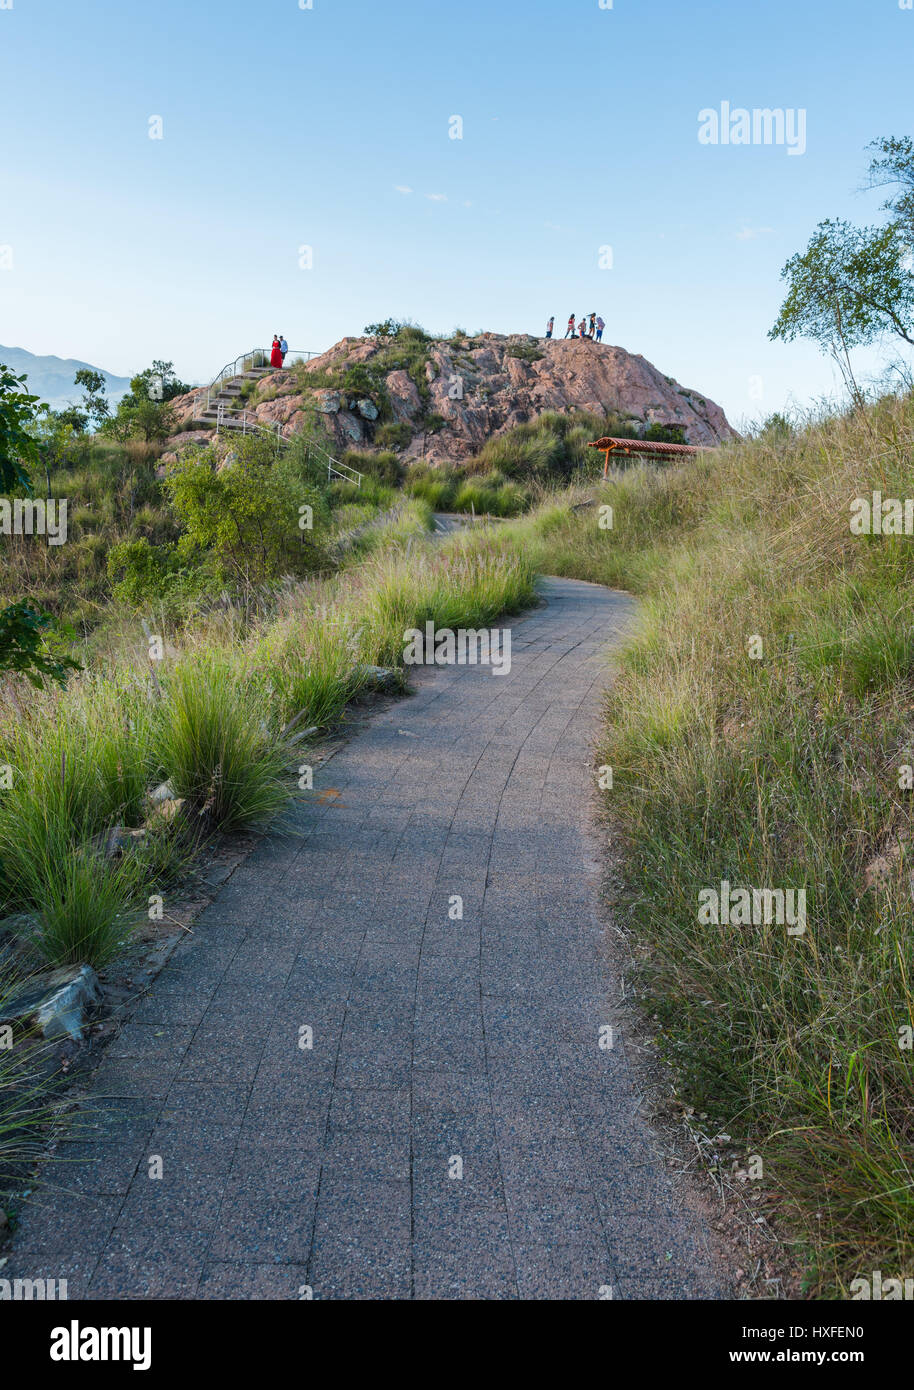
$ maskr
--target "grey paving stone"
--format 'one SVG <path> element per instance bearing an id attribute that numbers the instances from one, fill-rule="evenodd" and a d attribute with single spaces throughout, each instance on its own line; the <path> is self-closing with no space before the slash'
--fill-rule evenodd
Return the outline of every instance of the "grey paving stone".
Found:
<path id="1" fill-rule="evenodd" d="M 88 1287 L 89 1299 L 133 1300 L 156 1299 L 192 1299 L 195 1295 L 210 1238 L 208 1231 L 176 1230 L 139 1226 L 117 1230 L 99 1260 Z"/>
<path id="2" fill-rule="evenodd" d="M 61 1195 L 78 1194 L 93 1196 L 126 1194 L 135 1174 L 138 1160 L 135 1146 L 127 1144 L 117 1145 L 81 1140 L 60 1142 L 52 1161 L 45 1166 L 44 1179 L 48 1192 Z"/>
<path id="3" fill-rule="evenodd" d="M 214 1261 L 240 1261 L 259 1264 L 283 1263 L 299 1264 L 307 1262 L 311 1250 L 314 1202 L 297 1199 L 286 1201 L 269 1198 L 241 1198 L 236 1202 L 224 1205 L 208 1251 Z"/>
<path id="4" fill-rule="evenodd" d="M 371 1181 L 363 1178 L 353 1182 L 337 1181 L 322 1182 L 314 1230 L 313 1254 L 309 1267 L 309 1280 L 314 1290 L 314 1297 L 376 1300 L 409 1298 L 411 1293 L 410 1193 L 408 1184 Z"/>
<path id="5" fill-rule="evenodd" d="M 114 1232 L 126 1228 L 154 1226 L 177 1230 L 205 1230 L 213 1227 L 219 1215 L 225 1178 L 215 1171 L 201 1172 L 191 1162 L 163 1164 L 162 1178 L 151 1177 L 149 1166 L 141 1165 L 131 1184 L 118 1217 Z"/>
<path id="6" fill-rule="evenodd" d="M 228 1300 L 300 1300 L 311 1296 L 307 1282 L 307 1266 L 303 1264 L 258 1264 L 223 1262 L 211 1262 L 204 1267 L 196 1293 L 199 1299 Z"/>
<path id="7" fill-rule="evenodd" d="M 453 1204 L 426 1203 L 419 1208 L 415 1222 L 413 1252 L 413 1278 L 414 1298 L 422 1300 L 472 1299 L 516 1299 L 518 1295 L 517 1272 L 505 1213 L 464 1209 L 456 1213 Z"/>
<path id="8" fill-rule="evenodd" d="M 72 1259 L 76 1253 L 84 1258 L 91 1254 L 98 1255 L 105 1246 L 115 1225 L 123 1200 L 120 1195 L 98 1194 L 61 1194 L 46 1187 L 35 1192 L 22 1214 L 14 1248 L 16 1255 L 59 1256 L 63 1259 Z"/>

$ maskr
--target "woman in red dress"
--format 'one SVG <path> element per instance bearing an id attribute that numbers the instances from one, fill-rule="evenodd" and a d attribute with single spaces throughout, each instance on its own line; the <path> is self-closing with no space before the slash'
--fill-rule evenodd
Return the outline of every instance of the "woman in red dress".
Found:
<path id="1" fill-rule="evenodd" d="M 270 363 L 272 367 L 277 369 L 282 367 L 282 355 L 279 337 L 274 335 L 272 346 Z"/>

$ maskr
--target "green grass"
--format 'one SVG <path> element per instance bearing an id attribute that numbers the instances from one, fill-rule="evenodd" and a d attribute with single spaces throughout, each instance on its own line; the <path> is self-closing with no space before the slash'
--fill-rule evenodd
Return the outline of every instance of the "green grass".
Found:
<path id="1" fill-rule="evenodd" d="M 46 1128 L 53 1117 L 52 1101 L 55 1078 L 48 1075 L 51 1047 L 17 1026 L 13 1046 L 0 1046 L 0 1199 L 10 1187 L 21 1183 L 44 1148 Z M 0 965 L 0 1007 L 5 1006 L 31 982 L 5 962 Z"/>
<path id="2" fill-rule="evenodd" d="M 458 488 L 452 504 L 454 510 L 458 512 L 472 512 L 478 515 L 511 516 L 517 515 L 524 509 L 525 495 L 516 484 L 505 482 L 498 487 L 470 480 Z"/>
<path id="3" fill-rule="evenodd" d="M 122 913 L 127 911 L 134 884 L 93 852 L 93 842 L 117 825 L 138 825 L 152 765 L 150 717 L 146 701 L 122 681 L 85 678 L 79 694 L 34 696 L 28 717 L 7 723 L 0 732 L 0 760 L 12 769 L 12 786 L 0 792 L 0 907 L 34 917 L 37 922 L 29 937 L 42 958 L 55 965 L 82 960 L 101 965 L 115 953 L 123 939 Z"/>
<path id="4" fill-rule="evenodd" d="M 178 797 L 186 800 L 188 815 L 202 817 L 217 830 L 224 831 L 268 820 L 284 807 L 290 794 L 283 777 L 288 760 L 266 716 L 260 680 L 223 653 L 207 651 L 180 660 L 162 679 L 163 696 L 155 718 L 155 749 L 164 775 Z"/>
<path id="5" fill-rule="evenodd" d="M 179 622 L 157 616 L 154 630 L 164 637 L 164 656 L 150 667 L 145 634 L 125 612 L 84 649 L 85 670 L 66 689 L 16 696 L 0 707 L 0 765 L 12 768 L 12 787 L 0 791 L 0 915 L 23 914 L 22 931 L 41 961 L 106 963 L 121 949 L 148 894 L 179 879 L 204 834 L 271 821 L 293 797 L 303 731 L 333 726 L 366 683 L 365 665 L 402 667 L 405 630 L 432 618 L 439 626 L 476 626 L 532 600 L 534 574 L 525 560 L 499 552 L 487 535 L 433 542 L 427 506 L 394 493 L 395 508 L 356 540 L 339 573 L 252 593 Z M 181 815 L 170 825 L 150 816 L 147 792 L 163 780 L 185 804 Z M 115 861 L 104 858 L 104 845 L 115 826 L 147 831 Z"/>
<path id="6" fill-rule="evenodd" d="M 129 859 L 113 866 L 89 849 L 74 850 L 72 846 L 56 848 L 49 842 L 42 858 L 35 864 L 36 908 L 37 924 L 28 939 L 43 961 L 53 966 L 74 965 L 86 962 L 99 969 L 109 963 L 130 940 L 138 916 L 139 876 L 135 864 Z"/>
<path id="7" fill-rule="evenodd" d="M 867 415 L 823 419 L 784 439 L 764 434 L 675 468 L 632 470 L 588 491 L 576 490 L 497 532 L 499 543 L 522 550 L 539 569 L 630 589 L 641 596 L 641 630 L 625 653 L 608 702 L 602 761 L 614 767 L 614 787 L 605 800 L 627 857 L 627 919 L 645 998 L 663 1049 L 679 1070 L 684 1099 L 734 1138 L 737 1155 L 762 1155 L 765 1193 L 807 1269 L 812 1293 L 845 1294 L 851 1279 L 876 1269 L 909 1272 L 914 1258 L 914 1070 L 911 1053 L 899 1049 L 899 1029 L 914 1022 L 914 937 L 911 932 L 912 792 L 899 788 L 900 768 L 914 760 L 914 644 L 909 614 L 914 593 L 914 541 L 906 537 L 854 537 L 849 530 L 850 499 L 875 489 L 899 499 L 914 493 L 914 398 L 882 400 Z M 788 937 L 783 927 L 706 926 L 698 922 L 697 893 L 726 879 L 735 886 L 806 887 L 808 924 L 804 937 Z M 613 507 L 613 529 L 599 528 L 600 505 Z M 750 638 L 763 637 L 762 660 L 749 658 Z"/>

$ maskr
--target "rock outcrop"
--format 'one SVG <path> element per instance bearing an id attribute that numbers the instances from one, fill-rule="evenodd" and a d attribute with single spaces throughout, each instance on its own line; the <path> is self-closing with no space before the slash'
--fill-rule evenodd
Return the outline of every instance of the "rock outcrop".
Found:
<path id="1" fill-rule="evenodd" d="M 396 344 L 367 338 L 345 338 L 321 356 L 262 379 L 244 406 L 263 423 L 277 424 L 290 435 L 318 412 L 338 451 L 395 447 L 406 460 L 423 458 L 431 462 L 459 462 L 475 454 L 487 440 L 548 411 L 589 411 L 601 416 L 612 415 L 646 427 L 654 423 L 680 426 L 687 443 L 713 445 L 735 436 L 721 408 L 697 391 L 681 386 L 642 357 L 616 346 L 584 340 L 547 340 L 530 336 L 484 333 L 472 338 L 413 342 L 406 366 L 398 360 Z M 187 427 L 194 415 L 194 397 L 189 395 L 172 402 Z"/>

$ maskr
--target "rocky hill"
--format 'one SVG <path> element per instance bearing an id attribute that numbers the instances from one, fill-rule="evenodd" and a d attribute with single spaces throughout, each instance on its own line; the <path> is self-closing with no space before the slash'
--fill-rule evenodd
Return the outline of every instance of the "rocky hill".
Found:
<path id="1" fill-rule="evenodd" d="M 680 426 L 687 443 L 714 445 L 734 435 L 721 408 L 699 392 L 681 386 L 642 357 L 612 345 L 579 340 L 547 340 L 526 335 L 481 334 L 473 338 L 429 339 L 419 330 L 402 330 L 390 339 L 346 338 L 317 358 L 244 385 L 246 395 L 237 402 L 264 423 L 279 424 L 288 435 L 319 413 L 337 450 L 395 448 L 405 460 L 422 458 L 434 463 L 463 461 L 476 453 L 488 439 L 549 411 L 586 411 L 620 418 L 635 426 L 658 424 Z M 193 393 L 174 402 L 186 433 L 200 412 L 199 395 Z"/>

